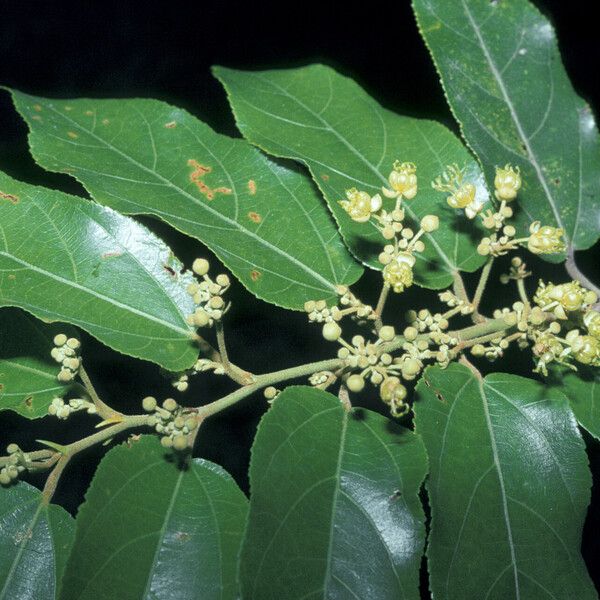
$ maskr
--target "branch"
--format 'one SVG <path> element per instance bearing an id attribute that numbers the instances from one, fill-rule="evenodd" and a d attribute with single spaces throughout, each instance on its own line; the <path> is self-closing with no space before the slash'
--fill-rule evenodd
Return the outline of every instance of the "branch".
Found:
<path id="1" fill-rule="evenodd" d="M 485 317 L 480 314 L 478 310 L 494 261 L 494 257 L 490 257 L 482 269 L 479 281 L 474 295 L 472 304 L 473 308 L 473 313 L 472 317 L 474 322 L 481 322 L 485 320 Z"/>
<path id="2" fill-rule="evenodd" d="M 391 287 L 384 283 L 374 312 L 376 317 L 375 326 L 376 330 L 379 331 L 383 325 L 382 320 L 382 315 L 389 292 L 390 288 Z"/>
<path id="3" fill-rule="evenodd" d="M 101 400 L 94 387 L 89 377 L 82 364 L 79 369 L 79 376 L 96 409 L 98 415 L 103 419 L 107 419 L 124 416 L 120 412 L 116 411 Z"/>
<path id="4" fill-rule="evenodd" d="M 254 381 L 254 377 L 251 373 L 244 371 L 230 362 L 227 351 L 225 339 L 223 323 L 218 319 L 215 323 L 216 334 L 220 357 L 220 361 L 223 366 L 225 373 L 233 380 L 241 385 L 248 385 Z"/>

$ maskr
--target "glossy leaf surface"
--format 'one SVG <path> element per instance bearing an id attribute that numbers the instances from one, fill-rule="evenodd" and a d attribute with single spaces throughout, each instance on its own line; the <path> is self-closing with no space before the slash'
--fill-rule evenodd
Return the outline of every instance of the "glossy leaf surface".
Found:
<path id="1" fill-rule="evenodd" d="M 436 367 L 427 369 L 418 387 L 420 398 L 415 404 L 416 430 L 422 436 L 430 461 L 430 475 L 427 486 L 432 513 L 428 555 L 431 588 L 434 598 L 463 600 L 544 598 L 559 600 L 597 598 L 580 554 L 581 532 L 590 496 L 591 480 L 584 445 L 565 397 L 559 392 L 534 381 L 508 374 L 491 374 L 480 380 L 469 368 L 453 363 L 445 370 Z"/>
<path id="2" fill-rule="evenodd" d="M 61 594 L 61 600 L 165 599 L 232 600 L 237 597 L 236 573 L 238 552 L 247 512 L 247 500 L 230 476 L 217 465 L 201 459 L 193 459 L 187 468 L 178 468 L 156 437 L 147 436 L 129 446 L 122 445 L 110 451 L 100 465 L 78 514 L 74 547 L 67 566 Z"/>
<path id="3" fill-rule="evenodd" d="M 41 491 L 23 481 L 8 488 L 0 487 L 0 600 L 55 600 L 61 578 L 73 538 L 74 530 L 74 521 L 66 511 L 57 505 L 43 503 Z"/>
<path id="4" fill-rule="evenodd" d="M 155 100 L 50 100 L 13 92 L 16 106 L 31 128 L 30 143 L 35 160 L 49 170 L 69 173 L 82 182 L 95 200 L 125 213 L 154 215 L 208 245 L 251 292 L 260 298 L 288 308 L 301 308 L 306 300 L 334 297 L 336 284 L 353 283 L 363 271 L 346 249 L 330 216 L 308 178 L 283 165 L 270 160 L 243 140 L 220 135 L 185 111 Z"/>
<path id="5" fill-rule="evenodd" d="M 414 6 L 421 32 L 434 58 L 451 107 L 461 126 L 465 138 L 483 163 L 488 181 L 493 181 L 495 167 L 510 163 L 521 168 L 523 187 L 519 194 L 517 219 L 523 233 L 532 221 L 539 220 L 544 224 L 564 227 L 566 239 L 577 249 L 589 248 L 598 238 L 600 229 L 600 149 L 598 131 L 591 109 L 574 91 L 562 64 L 554 31 L 547 19 L 528 0 L 505 0 L 494 2 L 487 0 L 414 0 Z"/>
<path id="6" fill-rule="evenodd" d="M 377 259 L 384 241 L 372 223 L 362 224 L 353 222 L 339 205 L 347 189 L 355 187 L 373 194 L 380 192 L 382 185 L 389 186 L 388 178 L 395 160 L 415 162 L 420 187 L 416 198 L 405 203 L 407 215 L 417 230 L 420 217 L 432 213 L 439 215 L 441 223 L 439 231 L 425 237 L 427 250 L 416 266 L 418 283 L 435 289 L 449 285 L 455 270 L 474 271 L 484 262 L 477 253 L 473 241 L 479 234 L 477 222 L 469 222 L 464 216 L 447 205 L 444 194 L 434 191 L 430 184 L 451 162 L 465 167 L 465 179 L 478 185 L 479 200 L 485 201 L 488 197 L 479 166 L 459 140 L 440 123 L 397 115 L 381 107 L 353 81 L 322 65 L 314 65 L 298 69 L 257 72 L 236 71 L 219 67 L 214 71 L 226 89 L 240 129 L 247 139 L 274 155 L 294 158 L 305 163 L 324 195 L 352 252 L 369 266 L 382 268 Z M 384 206 L 391 210 L 395 201 L 386 199 Z"/>
<path id="7" fill-rule="evenodd" d="M 180 370 L 192 366 L 198 353 L 192 339 L 195 334 L 185 320 L 195 309 L 186 289 L 192 275 L 182 272 L 182 266 L 167 246 L 147 229 L 133 220 L 89 201 L 60 192 L 21 183 L 0 172 L 0 306 L 17 306 L 43 319 L 66 322 L 79 326 L 109 346 L 121 352 L 155 362 L 170 370 Z"/>
<path id="8" fill-rule="evenodd" d="M 561 373 L 558 387 L 567 397 L 570 401 L 570 405 L 580 425 L 584 428 L 597 439 L 600 439 L 600 374 L 597 368 L 587 369 L 580 366 L 578 373 L 568 371 Z"/>
<path id="9" fill-rule="evenodd" d="M 417 494 L 426 472 L 426 459 L 421 440 L 411 432 L 370 411 L 356 409 L 349 413 L 345 411 L 337 398 L 325 392 L 307 387 L 291 387 L 283 391 L 261 422 L 253 448 L 250 471 L 251 497 L 248 525 L 241 554 L 240 577 L 243 597 L 265 599 L 342 598 L 418 598 L 418 574 L 424 542 L 424 516 Z"/>

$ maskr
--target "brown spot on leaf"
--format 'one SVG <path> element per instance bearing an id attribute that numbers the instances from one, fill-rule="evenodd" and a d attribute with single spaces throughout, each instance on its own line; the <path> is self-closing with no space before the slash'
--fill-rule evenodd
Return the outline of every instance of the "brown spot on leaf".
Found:
<path id="1" fill-rule="evenodd" d="M 42 110 L 42 106 L 38 104 L 34 104 L 32 108 L 37 112 L 41 112 Z"/>
<path id="2" fill-rule="evenodd" d="M 28 396 L 24 399 L 24 403 L 26 407 L 30 409 L 32 408 L 33 400 L 33 396 Z"/>
<path id="3" fill-rule="evenodd" d="M 174 269 L 167 265 L 163 265 L 163 268 L 170 276 L 175 277 L 176 275 L 176 273 Z"/>
<path id="4" fill-rule="evenodd" d="M 20 200 L 18 196 L 0 191 L 0 199 L 8 200 L 10 202 L 14 205 L 18 204 L 19 200 Z"/>
<path id="5" fill-rule="evenodd" d="M 251 179 L 252 180 L 249 180 L 247 185 L 248 187 L 249 192 L 251 195 L 255 195 L 257 190 L 256 182 L 255 181 Z"/>
<path id="6" fill-rule="evenodd" d="M 31 118 L 33 120 L 42 122 L 42 117 L 39 115 L 33 115 Z"/>
<path id="7" fill-rule="evenodd" d="M 252 211 L 248 213 L 248 218 L 255 223 L 260 223 L 262 220 L 262 218 L 260 214 Z"/>
<path id="8" fill-rule="evenodd" d="M 189 533 L 180 531 L 175 534 L 176 539 L 181 542 L 185 542 L 189 541 L 191 537 Z"/>
<path id="9" fill-rule="evenodd" d="M 173 121 L 166 123 L 164 126 L 165 128 L 172 129 L 176 127 L 177 125 L 178 124 L 174 121 Z"/>
<path id="10" fill-rule="evenodd" d="M 73 139 L 77 139 L 79 137 L 78 134 L 72 131 L 68 131 L 67 134 L 69 138 Z"/>
<path id="11" fill-rule="evenodd" d="M 105 126 L 109 125 L 110 122 L 109 119 L 105 118 L 103 120 L 102 118 L 101 124 Z"/>
<path id="12" fill-rule="evenodd" d="M 87 116 L 93 116 L 94 114 L 95 113 L 91 110 L 86 110 L 84 114 Z"/>
<path id="13" fill-rule="evenodd" d="M 4 385 L 0 383 L 0 394 L 4 389 Z"/>
<path id="14" fill-rule="evenodd" d="M 8 279 L 11 281 L 17 280 L 16 279 L 16 275 L 11 273 L 11 274 L 8 275 Z"/>
<path id="15" fill-rule="evenodd" d="M 73 110 L 73 107 L 69 105 L 65 105 L 67 106 L 64 106 L 64 110 L 68 112 L 69 112 Z"/>
<path id="16" fill-rule="evenodd" d="M 212 200 L 217 193 L 228 195 L 232 193 L 231 189 L 226 187 L 210 188 L 203 180 L 204 176 L 212 172 L 212 167 L 203 165 L 192 159 L 188 159 L 188 166 L 194 168 L 189 177 L 191 182 L 194 183 L 199 190 L 208 200 Z"/>
<path id="17" fill-rule="evenodd" d="M 253 270 L 250 272 L 250 276 L 252 280 L 252 281 L 256 282 L 261 276 L 262 275 L 259 271 L 255 270 Z"/>
<path id="18" fill-rule="evenodd" d="M 106 259 L 110 258 L 119 257 L 122 255 L 122 252 L 118 251 L 110 251 L 112 252 L 107 252 L 102 254 L 101 257 L 102 259 Z"/>
<path id="19" fill-rule="evenodd" d="M 328 181 L 329 179 L 329 175 L 325 174 L 321 174 L 321 179 L 324 181 Z"/>

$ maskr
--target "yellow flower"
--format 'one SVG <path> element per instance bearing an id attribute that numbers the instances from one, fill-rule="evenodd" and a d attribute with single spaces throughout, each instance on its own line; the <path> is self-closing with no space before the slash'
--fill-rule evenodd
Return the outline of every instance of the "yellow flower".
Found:
<path id="1" fill-rule="evenodd" d="M 388 179 L 391 189 L 382 186 L 382 193 L 389 198 L 402 198 L 409 200 L 415 197 L 418 188 L 417 184 L 416 167 L 413 163 L 408 162 L 402 163 L 395 161 L 393 166 L 393 170 L 390 174 Z"/>
<path id="2" fill-rule="evenodd" d="M 400 252 L 383 268 L 383 277 L 385 284 L 391 287 L 395 293 L 399 293 L 403 292 L 405 288 L 410 287 L 413 282 L 413 273 L 412 268 L 415 262 L 415 257 L 408 253 Z"/>
<path id="3" fill-rule="evenodd" d="M 466 215 L 469 219 L 473 219 L 482 209 L 484 204 L 480 199 L 477 199 L 476 188 L 472 183 L 463 181 L 464 171 L 454 164 L 448 166 L 442 175 L 436 178 L 432 183 L 432 187 L 437 191 L 446 192 L 451 194 L 447 198 L 447 202 L 450 207 L 457 209 L 464 209 Z"/>
<path id="4" fill-rule="evenodd" d="M 379 194 L 372 197 L 366 192 L 357 190 L 356 188 L 352 188 L 346 191 L 347 200 L 338 201 L 342 207 L 354 221 L 361 223 L 367 222 L 370 218 L 372 213 L 379 211 L 382 206 L 382 200 Z"/>
<path id="5" fill-rule="evenodd" d="M 591 310 L 584 315 L 583 321 L 590 335 L 596 338 L 600 339 L 600 313 L 595 310 Z"/>
<path id="6" fill-rule="evenodd" d="M 576 360 L 582 364 L 598 366 L 600 365 L 600 340 L 594 337 L 587 335 L 582 336 L 577 336 L 572 343 L 573 355 Z"/>
<path id="7" fill-rule="evenodd" d="M 564 251 L 566 247 L 564 241 L 561 239 L 564 233 L 563 229 L 547 226 L 541 226 L 540 221 L 535 221 L 529 228 L 531 234 L 528 240 L 528 249 L 535 254 L 550 254 Z"/>
<path id="8" fill-rule="evenodd" d="M 502 168 L 496 168 L 496 173 L 494 182 L 495 190 L 495 195 L 498 200 L 509 202 L 515 199 L 522 183 L 519 166 L 515 170 L 511 165 L 507 164 Z"/>
<path id="9" fill-rule="evenodd" d="M 552 309 L 552 312 L 560 319 L 567 319 L 567 313 L 585 309 L 597 301 L 597 295 L 592 291 L 588 290 L 580 285 L 578 281 L 573 281 L 563 284 L 555 285 L 551 283 L 547 284 L 540 283 L 540 285 L 534 296 L 534 302 L 539 306 L 548 310 Z"/>

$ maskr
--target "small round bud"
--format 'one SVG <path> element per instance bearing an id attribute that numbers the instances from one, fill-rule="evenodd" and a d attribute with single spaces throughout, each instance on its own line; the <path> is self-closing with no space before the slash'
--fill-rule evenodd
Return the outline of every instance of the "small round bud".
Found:
<path id="1" fill-rule="evenodd" d="M 176 429 L 182 429 L 185 425 L 185 418 L 181 416 L 179 416 L 174 419 L 173 423 Z"/>
<path id="2" fill-rule="evenodd" d="M 194 324 L 198 327 L 203 327 L 209 324 L 210 318 L 207 312 L 199 307 L 194 313 L 193 318 Z"/>
<path id="3" fill-rule="evenodd" d="M 310 313 L 314 311 L 316 307 L 316 305 L 315 301 L 310 300 L 304 303 L 304 308 L 305 312 Z"/>
<path id="4" fill-rule="evenodd" d="M 173 445 L 173 441 L 170 437 L 166 436 L 162 436 L 160 441 L 161 445 L 165 448 L 171 448 Z"/>
<path id="5" fill-rule="evenodd" d="M 177 451 L 182 451 L 186 449 L 188 447 L 187 436 L 185 435 L 179 434 L 181 435 L 176 435 L 173 439 L 172 448 Z"/>
<path id="6" fill-rule="evenodd" d="M 388 342 L 394 339 L 395 335 L 395 330 L 393 326 L 387 326 L 388 325 L 381 327 L 381 328 L 378 335 L 381 340 L 385 342 Z"/>
<path id="7" fill-rule="evenodd" d="M 421 221 L 420 225 L 425 232 L 430 233 L 438 229 L 439 227 L 439 217 L 435 215 L 426 215 Z"/>
<path id="8" fill-rule="evenodd" d="M 67 337 L 66 335 L 61 333 L 55 336 L 53 341 L 55 346 L 59 347 L 64 345 L 67 341 Z"/>
<path id="9" fill-rule="evenodd" d="M 277 394 L 277 390 L 274 386 L 270 386 L 266 388 L 265 388 L 263 392 L 264 395 L 267 400 L 271 400 L 275 398 Z"/>
<path id="10" fill-rule="evenodd" d="M 142 406 L 145 412 L 152 412 L 156 409 L 157 405 L 157 399 L 151 396 L 146 396 L 142 401 Z"/>
<path id="11" fill-rule="evenodd" d="M 209 302 L 209 306 L 214 309 L 219 309 L 223 307 L 225 303 L 222 297 L 220 296 L 215 296 L 211 298 Z"/>
<path id="12" fill-rule="evenodd" d="M 227 274 L 218 274 L 216 278 L 216 283 L 222 287 L 226 287 L 230 285 L 230 280 Z"/>
<path id="13" fill-rule="evenodd" d="M 356 393 L 361 392 L 365 385 L 364 379 L 358 374 L 354 374 L 347 378 L 346 384 L 349 390 Z"/>
<path id="14" fill-rule="evenodd" d="M 193 431 L 197 426 L 197 420 L 191 417 L 188 417 L 185 421 L 185 426 L 189 429 L 187 430 Z"/>
<path id="15" fill-rule="evenodd" d="M 348 349 L 344 347 L 343 347 L 339 349 L 337 354 L 338 358 L 343 359 L 349 358 L 348 357 L 350 353 Z"/>
<path id="16" fill-rule="evenodd" d="M 74 373 L 67 369 L 60 369 L 62 370 L 58 373 L 57 378 L 60 382 L 64 383 L 72 381 L 74 378 Z"/>
<path id="17" fill-rule="evenodd" d="M 404 336 L 407 341 L 413 341 L 417 338 L 418 334 L 418 330 L 414 327 L 410 326 L 406 328 L 405 329 L 403 333 Z"/>
<path id="18" fill-rule="evenodd" d="M 7 453 L 10 454 L 14 454 L 18 452 L 19 452 L 19 447 L 18 445 L 14 443 L 10 443 L 6 448 Z"/>
<path id="19" fill-rule="evenodd" d="M 75 338 L 69 338 L 66 343 L 66 345 L 70 348 L 74 350 L 77 350 L 80 346 L 81 345 L 79 340 Z"/>
<path id="20" fill-rule="evenodd" d="M 510 225 L 508 225 L 503 228 L 503 232 L 506 236 L 511 237 L 512 237 L 516 234 L 516 230 L 514 226 Z"/>
<path id="21" fill-rule="evenodd" d="M 335 322 L 326 322 L 323 327 L 322 334 L 325 339 L 329 341 L 336 341 L 341 335 L 342 331 L 340 326 Z"/>
<path id="22" fill-rule="evenodd" d="M 481 344 L 475 344 L 471 349 L 471 353 L 475 356 L 484 356 L 485 352 L 485 347 Z"/>
<path id="23" fill-rule="evenodd" d="M 163 401 L 162 406 L 166 411 L 172 412 L 176 410 L 178 405 L 176 401 L 172 398 L 168 398 Z"/>
<path id="24" fill-rule="evenodd" d="M 209 263 L 206 259 L 198 258 L 194 260 L 192 265 L 192 269 L 197 275 L 202 276 L 206 275 L 208 272 L 210 267 Z"/>
<path id="25" fill-rule="evenodd" d="M 10 477 L 7 472 L 3 470 L 0 474 L 0 485 L 6 486 L 10 485 L 11 481 L 12 481 Z"/>

